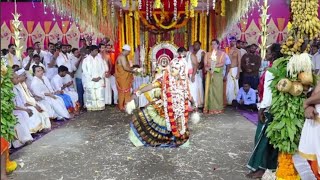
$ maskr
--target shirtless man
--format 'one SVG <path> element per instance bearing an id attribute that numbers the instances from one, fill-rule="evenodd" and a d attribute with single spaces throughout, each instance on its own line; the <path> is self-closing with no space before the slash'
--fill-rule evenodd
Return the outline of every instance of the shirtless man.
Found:
<path id="1" fill-rule="evenodd" d="M 131 48 L 129 45 L 124 45 L 122 49 L 122 50 L 121 54 L 117 57 L 115 67 L 115 73 L 116 83 L 118 91 L 118 96 L 119 100 L 118 102 L 118 106 L 121 111 L 124 111 L 125 104 L 131 99 L 131 91 L 133 79 L 133 73 L 139 72 L 140 69 L 130 67 L 127 57 L 130 54 Z"/>
<path id="2" fill-rule="evenodd" d="M 237 97 L 238 92 L 239 88 L 238 80 L 240 75 L 241 61 L 241 54 L 240 50 L 236 47 L 236 40 L 237 39 L 233 38 L 231 40 L 231 46 L 230 50 L 228 54 L 230 58 L 231 62 L 230 69 L 228 73 L 227 71 L 227 89 L 226 87 L 227 102 L 230 106 L 231 105 L 233 100 Z"/>

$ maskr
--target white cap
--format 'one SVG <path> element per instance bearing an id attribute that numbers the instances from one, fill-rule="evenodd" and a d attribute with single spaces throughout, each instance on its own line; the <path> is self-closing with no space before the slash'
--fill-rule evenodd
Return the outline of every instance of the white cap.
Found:
<path id="1" fill-rule="evenodd" d="M 126 44 L 121 48 L 124 50 L 131 51 L 131 47 L 127 44 Z"/>
<path id="2" fill-rule="evenodd" d="M 16 70 L 16 74 L 19 76 L 22 75 L 25 71 L 25 69 L 21 68 L 23 69 L 21 69 L 17 71 Z"/>

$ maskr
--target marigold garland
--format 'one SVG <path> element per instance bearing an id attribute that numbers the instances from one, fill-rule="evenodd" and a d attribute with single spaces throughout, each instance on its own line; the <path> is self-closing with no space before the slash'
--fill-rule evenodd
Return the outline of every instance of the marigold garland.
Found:
<path id="1" fill-rule="evenodd" d="M 95 15 L 97 14 L 97 1 L 96 0 L 92 0 L 92 14 Z"/>
<path id="2" fill-rule="evenodd" d="M 124 6 L 125 8 L 127 4 L 127 0 L 121 0 L 123 8 Z"/>
<path id="3" fill-rule="evenodd" d="M 190 2 L 191 6 L 196 7 L 198 6 L 198 0 L 190 0 Z"/>
<path id="4" fill-rule="evenodd" d="M 291 154 L 283 153 L 279 153 L 278 160 L 278 166 L 276 174 L 277 178 L 277 180 L 300 180 L 300 178 L 297 172 L 294 167 L 292 156 Z"/>
<path id="5" fill-rule="evenodd" d="M 219 15 L 224 16 L 226 15 L 226 2 L 227 1 L 223 0 L 221 2 L 221 14 Z"/>
<path id="6" fill-rule="evenodd" d="M 185 13 L 187 19 L 189 16 L 189 1 L 186 1 L 185 4 Z"/>
<path id="7" fill-rule="evenodd" d="M 103 17 L 106 17 L 107 15 L 107 0 L 103 0 L 102 3 L 102 11 Z"/>
<path id="8" fill-rule="evenodd" d="M 160 9 L 161 7 L 161 0 L 155 0 L 154 5 L 155 10 L 156 9 Z"/>

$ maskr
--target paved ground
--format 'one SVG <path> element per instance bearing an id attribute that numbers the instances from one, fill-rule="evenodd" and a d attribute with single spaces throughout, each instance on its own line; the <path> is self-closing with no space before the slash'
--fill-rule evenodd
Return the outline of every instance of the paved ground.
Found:
<path id="1" fill-rule="evenodd" d="M 247 172 L 245 165 L 252 149 L 255 126 L 234 111 L 229 110 L 224 115 L 204 117 L 201 122 L 195 125 L 191 125 L 191 142 L 189 148 L 162 149 L 160 148 L 134 148 L 127 138 L 128 134 L 130 117 L 112 108 L 108 108 L 105 112 L 87 113 L 76 120 L 71 121 L 62 128 L 54 130 L 39 140 L 13 154 L 12 158 L 17 160 L 22 166 L 11 175 L 9 179 L 22 180 L 95 180 L 119 179 L 145 180 L 149 179 L 162 180 L 212 179 L 239 180 L 244 179 Z"/>

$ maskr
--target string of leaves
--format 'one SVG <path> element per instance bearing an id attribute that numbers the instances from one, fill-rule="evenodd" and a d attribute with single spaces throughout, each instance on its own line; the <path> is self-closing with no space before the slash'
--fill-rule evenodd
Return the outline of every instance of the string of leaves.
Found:
<path id="1" fill-rule="evenodd" d="M 13 87 L 13 83 L 11 82 L 12 70 L 11 68 L 7 68 L 4 62 L 4 60 L 1 60 L 1 88 L 0 86 L 1 92 L 1 137 L 5 138 L 9 142 L 15 138 L 15 134 L 14 127 L 16 124 L 16 118 L 13 114 L 14 106 L 13 100 L 14 98 Z"/>
<path id="2" fill-rule="evenodd" d="M 297 151 L 301 133 L 304 122 L 304 114 L 303 103 L 306 97 L 307 96 L 303 95 L 296 97 L 291 95 L 291 94 L 278 91 L 276 87 L 279 81 L 284 78 L 287 78 L 292 81 L 294 81 L 297 79 L 291 79 L 286 76 L 287 72 L 286 68 L 290 57 L 282 57 L 275 61 L 272 67 L 268 70 L 273 74 L 274 78 L 271 84 L 272 94 L 272 100 L 271 111 L 270 111 L 273 116 L 273 121 L 269 125 L 266 132 L 271 144 L 277 149 L 281 152 L 293 154 Z"/>

